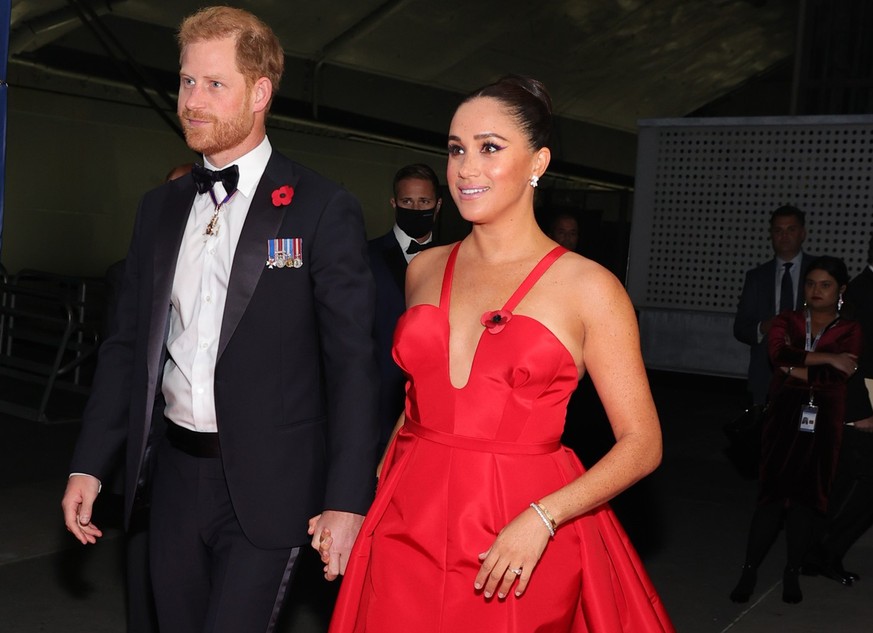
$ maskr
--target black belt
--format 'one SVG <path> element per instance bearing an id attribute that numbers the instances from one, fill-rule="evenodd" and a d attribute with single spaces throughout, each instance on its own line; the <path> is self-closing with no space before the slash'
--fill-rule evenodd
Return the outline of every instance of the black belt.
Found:
<path id="1" fill-rule="evenodd" d="M 170 444 L 175 448 L 191 456 L 201 458 L 216 458 L 221 456 L 218 433 L 202 432 L 193 431 L 178 425 L 165 418 L 167 423 L 166 437 Z"/>

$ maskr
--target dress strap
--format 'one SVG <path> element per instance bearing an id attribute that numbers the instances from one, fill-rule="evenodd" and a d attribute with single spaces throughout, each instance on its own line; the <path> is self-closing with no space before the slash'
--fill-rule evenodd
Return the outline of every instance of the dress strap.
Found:
<path id="1" fill-rule="evenodd" d="M 512 312 L 521 300 L 555 261 L 568 250 L 561 246 L 557 246 L 544 256 L 527 276 L 503 307 L 505 311 Z"/>
<path id="2" fill-rule="evenodd" d="M 459 240 L 451 251 L 446 264 L 440 298 L 439 307 L 447 312 L 449 308 L 454 268 L 461 242 Z"/>

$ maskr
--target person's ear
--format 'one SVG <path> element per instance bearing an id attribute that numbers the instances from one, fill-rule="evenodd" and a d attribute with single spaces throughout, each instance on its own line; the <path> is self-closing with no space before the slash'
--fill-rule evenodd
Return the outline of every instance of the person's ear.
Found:
<path id="1" fill-rule="evenodd" d="M 272 83 L 267 77 L 261 77 L 253 84 L 253 111 L 258 112 L 266 110 L 270 102 L 273 92 Z"/>
<path id="2" fill-rule="evenodd" d="M 542 177 L 546 170 L 550 162 L 551 153 L 548 147 L 543 147 L 535 152 L 533 168 L 533 175 L 540 177 Z"/>

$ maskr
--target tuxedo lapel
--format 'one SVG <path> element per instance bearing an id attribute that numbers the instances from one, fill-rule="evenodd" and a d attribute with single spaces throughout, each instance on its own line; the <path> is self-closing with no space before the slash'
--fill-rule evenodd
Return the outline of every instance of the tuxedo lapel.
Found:
<path id="1" fill-rule="evenodd" d="M 152 303 L 148 344 L 148 361 L 150 383 L 156 381 L 160 371 L 160 360 L 166 340 L 172 288 L 181 242 L 193 202 L 194 190 L 193 184 L 185 189 L 185 193 L 173 196 L 161 211 L 159 227 L 162 227 L 157 236 L 154 250 Z M 151 389 L 155 384 L 149 384 Z"/>
<path id="2" fill-rule="evenodd" d="M 385 251 L 386 263 L 391 272 L 395 282 L 402 293 L 405 293 L 405 280 L 407 264 L 403 251 L 393 234 L 390 234 L 392 246 Z"/>
<path id="3" fill-rule="evenodd" d="M 797 293 L 795 299 L 795 309 L 799 310 L 803 308 L 805 304 L 805 278 L 809 266 L 815 258 L 805 253 L 803 253 L 801 260 L 801 267 Z"/>
<path id="4" fill-rule="evenodd" d="M 777 313 L 775 297 L 777 261 L 774 259 L 767 262 L 764 271 L 764 275 L 759 286 L 759 305 L 766 306 L 766 314 L 771 316 Z"/>
<path id="5" fill-rule="evenodd" d="M 153 281 L 147 350 L 147 393 L 156 394 L 160 388 L 158 381 L 162 373 L 162 362 L 168 334 L 171 293 L 179 251 L 184 231 L 194 198 L 193 183 L 183 189 L 182 193 L 169 196 L 169 200 L 161 208 L 153 255 L 152 268 Z M 153 412 L 154 398 L 150 396 L 146 401 L 146 408 L 144 415 L 142 446 L 145 452 L 148 442 Z"/>
<path id="6" fill-rule="evenodd" d="M 277 155 L 274 151 L 254 194 L 235 252 L 228 288 L 219 341 L 218 356 L 220 358 L 247 307 L 266 265 L 267 255 L 267 240 L 277 238 L 286 213 L 294 212 L 294 202 L 287 206 L 273 206 L 272 201 L 272 191 L 284 185 L 290 185 L 293 189 L 297 184 L 298 176 L 288 171 L 283 173 L 292 175 L 280 181 Z"/>

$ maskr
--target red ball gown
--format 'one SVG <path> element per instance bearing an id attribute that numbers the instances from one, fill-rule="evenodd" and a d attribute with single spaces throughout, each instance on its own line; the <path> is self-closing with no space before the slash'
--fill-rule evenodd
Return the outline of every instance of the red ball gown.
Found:
<path id="1" fill-rule="evenodd" d="M 330 626 L 331 633 L 420 633 L 499 632 L 650 633 L 674 630 L 636 553 L 611 509 L 605 504 L 559 527 L 533 572 L 529 586 L 522 598 L 486 599 L 473 585 L 480 566 L 478 554 L 487 550 L 500 530 L 531 503 L 578 478 L 585 470 L 574 453 L 560 444 L 567 403 L 578 382 L 577 369 L 569 352 L 549 329 L 534 319 L 517 313 L 501 320 L 502 327 L 483 328 L 467 384 L 457 389 L 449 378 L 449 304 L 457 245 L 448 258 L 439 305 L 415 305 L 402 316 L 395 333 L 394 358 L 407 375 L 406 421 L 388 450 L 376 498 L 353 549 Z M 565 250 L 559 246 L 540 261 L 502 309 L 509 314 L 545 271 Z"/>

